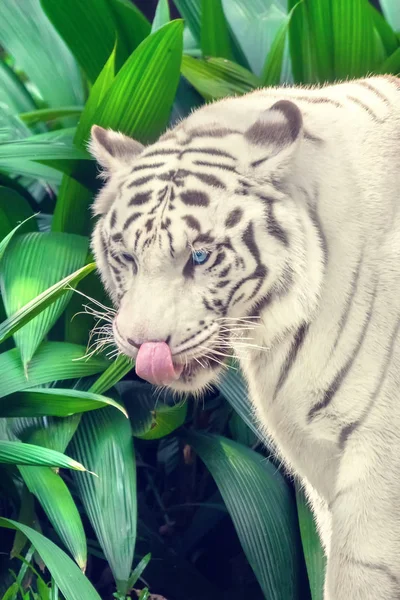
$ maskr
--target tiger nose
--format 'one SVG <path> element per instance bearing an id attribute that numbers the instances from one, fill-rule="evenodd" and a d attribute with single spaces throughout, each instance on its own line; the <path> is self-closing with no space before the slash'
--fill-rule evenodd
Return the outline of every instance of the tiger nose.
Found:
<path id="1" fill-rule="evenodd" d="M 169 344 L 171 339 L 171 335 L 168 335 L 167 338 L 163 339 L 159 339 L 155 340 L 156 339 L 151 339 L 136 340 L 129 337 L 127 337 L 127 340 L 130 345 L 139 350 L 141 345 L 146 342 L 165 342 L 168 346 Z"/>

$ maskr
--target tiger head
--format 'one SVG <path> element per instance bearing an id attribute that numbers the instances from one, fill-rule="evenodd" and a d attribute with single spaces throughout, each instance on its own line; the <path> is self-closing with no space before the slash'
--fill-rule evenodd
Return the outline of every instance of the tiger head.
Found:
<path id="1" fill-rule="evenodd" d="M 179 392 L 199 392 L 216 379 L 236 343 L 239 348 L 241 338 L 256 340 L 255 332 L 262 324 L 253 325 L 275 301 L 288 293 L 294 279 L 302 273 L 305 256 L 302 248 L 304 227 L 300 226 L 291 181 L 303 135 L 302 118 L 299 109 L 288 100 L 276 103 L 243 131 L 204 118 L 196 120 L 196 113 L 165 134 L 155 143 L 146 147 L 120 133 L 93 126 L 89 149 L 102 168 L 105 182 L 93 206 L 94 215 L 99 217 L 93 233 L 92 244 L 99 272 L 117 310 L 112 327 L 115 343 L 121 352 L 135 359 L 138 375 L 154 384 L 165 385 Z M 269 326 L 272 332 L 277 323 L 272 319 Z M 316 285 L 308 280 L 303 283 L 310 288 Z"/>

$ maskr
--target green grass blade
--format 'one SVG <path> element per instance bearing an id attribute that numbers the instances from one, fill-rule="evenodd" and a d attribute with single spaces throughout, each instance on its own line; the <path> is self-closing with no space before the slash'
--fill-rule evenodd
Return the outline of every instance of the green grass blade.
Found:
<path id="1" fill-rule="evenodd" d="M 32 110 L 28 112 L 20 112 L 19 117 L 26 125 L 33 125 L 40 122 L 47 122 L 62 119 L 60 118 L 75 116 L 80 116 L 83 110 L 83 106 L 68 106 L 68 107 L 37 109 L 39 110 Z"/>
<path id="2" fill-rule="evenodd" d="M 53 233 L 30 233 L 19 236 L 11 242 L 3 259 L 1 279 L 1 288 L 6 312 L 9 318 L 42 293 L 65 277 L 83 266 L 87 257 L 88 243 L 87 238 L 71 234 Z M 44 337 L 62 313 L 71 296 L 71 291 L 62 295 L 14 334 L 14 340 L 21 353 L 23 364 L 27 365 Z"/>
<path id="3" fill-rule="evenodd" d="M 95 269 L 95 264 L 91 263 L 74 272 L 36 296 L 30 301 L 11 315 L 10 317 L 0 324 L 0 343 L 2 343 L 27 323 L 66 293 L 70 294 L 70 288 L 75 286 L 85 277 Z"/>
<path id="4" fill-rule="evenodd" d="M 16 392 L 0 399 L 0 417 L 28 417 L 49 416 L 64 417 L 79 413 L 85 412 L 108 406 L 113 406 L 127 416 L 127 414 L 123 406 L 111 398 L 98 394 L 72 389 L 50 388 L 37 388 Z"/>
<path id="5" fill-rule="evenodd" d="M 215 58 L 207 60 L 199 60 L 189 56 L 184 56 L 182 60 L 182 74 L 204 98 L 206 100 L 216 100 L 227 96 L 244 94 L 261 86 L 260 80 L 248 70 L 232 62 L 226 60 Z"/>
<path id="6" fill-rule="evenodd" d="M 132 573 L 129 579 L 128 585 L 128 589 L 132 589 L 135 585 L 141 576 L 151 559 L 151 555 L 150 553 L 146 554 L 143 558 L 135 568 Z"/>
<path id="7" fill-rule="evenodd" d="M 286 41 L 291 20 L 294 12 L 300 3 L 297 3 L 292 9 L 282 23 L 277 33 L 268 53 L 261 77 L 261 81 L 264 86 L 276 86 L 280 84 L 283 66 Z"/>
<path id="8" fill-rule="evenodd" d="M 72 54 L 53 27 L 42 10 L 39 0 L 26 0 L 22 3 L 11 0 L 2 0 L 1 5 L 0 36 L 0 43 L 14 58 L 19 68 L 23 70 L 37 87 L 48 106 L 56 107 L 66 105 L 82 104 L 84 99 L 82 82 L 80 74 Z"/>
<path id="9" fill-rule="evenodd" d="M 26 225 L 27 221 L 32 220 L 32 219 L 34 215 L 32 215 L 18 225 L 0 241 L 0 260 L 1 260 L 6 250 L 6 249 L 14 235 L 22 228 Z"/>
<path id="10" fill-rule="evenodd" d="M 151 32 L 151 27 L 149 22 L 138 8 L 129 0 L 109 0 L 110 7 L 114 14 L 117 25 L 118 41 L 116 61 L 118 70 L 124 63 L 132 53 L 139 45 Z"/>
<path id="11" fill-rule="evenodd" d="M 83 574 L 79 568 L 59 547 L 39 533 L 27 526 L 10 519 L 0 518 L 0 526 L 21 531 L 25 534 L 34 546 L 46 565 L 60 590 L 66 600 L 102 600 L 90 582 Z"/>
<path id="12" fill-rule="evenodd" d="M 86 471 L 85 467 L 79 462 L 57 451 L 32 444 L 23 443 L 21 442 L 0 440 L 0 463 L 19 465 L 26 465 L 47 466 L 67 468 L 82 471 Z"/>
<path id="13" fill-rule="evenodd" d="M 296 519 L 295 505 L 289 488 L 274 466 L 262 456 L 243 446 L 225 438 L 208 434 L 190 433 L 184 436 L 205 463 L 214 478 L 232 519 L 243 549 L 266 598 L 277 600 L 300 599 L 299 586 L 299 574 L 300 544 Z"/>
<path id="14" fill-rule="evenodd" d="M 109 390 L 129 372 L 132 370 L 134 365 L 131 359 L 121 354 L 99 377 L 90 388 L 90 393 L 102 394 Z"/>
<path id="15" fill-rule="evenodd" d="M 380 67 L 379 72 L 383 74 L 392 74 L 398 76 L 400 73 L 400 47 L 386 59 Z"/>
<path id="16" fill-rule="evenodd" d="M 2 105 L 6 105 L 13 114 L 17 114 L 23 111 L 33 111 L 36 107 L 34 101 L 25 87 L 12 69 L 4 62 L 0 60 L 0 102 Z"/>
<path id="17" fill-rule="evenodd" d="M 323 600 L 324 595 L 323 591 L 326 566 L 326 558 L 322 549 L 313 516 L 307 504 L 303 494 L 299 489 L 296 489 L 296 498 L 301 537 L 308 575 L 312 600 Z"/>
<path id="18" fill-rule="evenodd" d="M 25 373 L 18 349 L 14 348 L 0 354 L 0 371 L 2 375 L 0 382 L 0 398 L 12 393 L 20 391 L 51 382 L 94 375 L 105 370 L 109 365 L 109 361 L 100 356 L 85 358 L 86 348 L 77 345 L 64 342 L 43 342 L 29 365 L 27 377 Z"/>
<path id="19" fill-rule="evenodd" d="M 218 57 L 233 60 L 234 58 L 230 40 L 229 30 L 222 7 L 222 0 L 202 0 L 201 23 L 201 47 L 203 55 L 207 57 Z"/>
<path id="20" fill-rule="evenodd" d="M 159 29 L 170 21 L 170 11 L 169 7 L 168 0 L 158 0 L 157 6 L 152 24 L 151 32 L 153 33 Z"/>
<path id="21" fill-rule="evenodd" d="M 60 538 L 69 551 L 81 569 L 85 571 L 87 556 L 86 539 L 85 534 L 80 516 L 74 501 L 69 490 L 62 478 L 50 468 L 38 467 L 20 466 L 19 470 L 30 492 L 37 498 L 46 514 Z"/>
<path id="22" fill-rule="evenodd" d="M 106 408 L 102 410 L 84 414 L 71 444 L 71 451 L 77 460 L 84 459 L 89 468 L 98 474 L 98 478 L 92 476 L 75 478 L 78 490 L 88 516 L 116 581 L 118 590 L 122 594 L 127 594 L 135 545 L 137 511 L 135 458 L 129 421 L 117 411 Z"/>

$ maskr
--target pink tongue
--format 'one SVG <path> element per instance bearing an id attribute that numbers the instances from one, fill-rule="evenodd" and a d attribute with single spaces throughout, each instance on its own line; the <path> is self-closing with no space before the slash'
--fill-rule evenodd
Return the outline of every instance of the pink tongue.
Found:
<path id="1" fill-rule="evenodd" d="M 136 372 L 139 377 L 155 385 L 167 385 L 178 379 L 184 366 L 175 367 L 173 364 L 170 348 L 165 342 L 148 342 L 141 345 L 136 359 Z"/>

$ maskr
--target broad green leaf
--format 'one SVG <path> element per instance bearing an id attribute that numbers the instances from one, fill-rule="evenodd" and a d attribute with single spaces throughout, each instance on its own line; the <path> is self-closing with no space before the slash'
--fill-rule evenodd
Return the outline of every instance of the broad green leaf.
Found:
<path id="1" fill-rule="evenodd" d="M 304 555 L 306 563 L 311 593 L 312 600 L 323 600 L 324 595 L 323 591 L 326 566 L 326 560 L 321 545 L 312 513 L 307 505 L 304 494 L 296 487 L 296 497 L 299 523 Z"/>
<path id="2" fill-rule="evenodd" d="M 169 406 L 160 402 L 155 406 L 153 411 L 150 414 L 150 430 L 142 434 L 136 434 L 136 437 L 148 440 L 153 440 L 162 438 L 169 434 L 179 427 L 185 422 L 187 411 L 187 402 L 184 401 L 174 406 Z"/>
<path id="3" fill-rule="evenodd" d="M 158 0 L 154 18 L 152 24 L 151 32 L 153 33 L 159 29 L 170 21 L 170 11 L 169 7 L 168 0 Z"/>
<path id="4" fill-rule="evenodd" d="M 25 87 L 12 69 L 4 62 L 0 60 L 0 104 L 5 105 L 15 114 L 25 111 L 33 111 L 36 107 L 34 101 Z"/>
<path id="5" fill-rule="evenodd" d="M 182 74 L 206 100 L 210 100 L 219 99 L 227 96 L 244 94 L 261 86 L 260 80 L 248 70 L 234 63 L 224 59 L 213 58 L 208 60 L 201 60 L 195 59 L 189 56 L 184 56 L 182 60 Z"/>
<path id="6" fill-rule="evenodd" d="M 24 227 L 27 221 L 32 220 L 32 219 L 34 215 L 33 215 L 29 217 L 24 221 L 18 225 L 0 241 L 0 260 L 1 260 L 4 254 L 6 249 L 14 235 L 23 227 Z"/>
<path id="7" fill-rule="evenodd" d="M 10 188 L 6 187 L 0 185 L 0 240 L 4 238 L 8 233 L 21 223 L 20 233 L 25 233 L 31 231 L 37 231 L 37 224 L 35 219 L 29 219 L 34 213 L 27 199 L 15 190 Z M 26 221 L 23 226 L 22 221 Z"/>
<path id="8" fill-rule="evenodd" d="M 379 69 L 382 74 L 392 74 L 396 76 L 400 74 L 400 47 L 394 53 L 389 56 Z"/>
<path id="9" fill-rule="evenodd" d="M 310 28 L 307 7 L 308 5 L 307 0 L 302 2 L 292 17 L 289 28 L 290 52 L 294 81 L 297 83 L 314 83 L 319 81 L 319 76 L 316 62 L 317 58 L 314 51 L 313 40 L 313 36 Z M 288 9 L 292 10 L 298 2 L 298 0 L 288 0 Z M 316 8 L 325 0 L 318 0 L 312 6 Z M 331 19 L 331 6 L 329 2 L 327 9 L 327 13 Z M 331 49 L 331 55 L 333 58 L 333 46 Z M 331 37 L 331 32 L 328 36 Z"/>
<path id="10" fill-rule="evenodd" d="M 50 161 L 54 161 L 56 165 L 58 160 L 82 160 L 86 161 L 91 160 L 90 155 L 85 151 L 74 146 L 70 143 L 70 139 L 65 132 L 60 132 L 59 130 L 48 133 L 39 134 L 28 138 L 2 143 L 0 145 L 0 167 L 2 164 L 3 160 L 12 159 L 23 159 L 39 161 L 45 160 Z"/>
<path id="11" fill-rule="evenodd" d="M 300 599 L 299 590 L 299 575 L 300 543 L 297 526 L 295 505 L 289 487 L 274 466 L 262 456 L 243 446 L 225 438 L 208 434 L 190 433 L 184 436 L 205 463 L 214 478 L 232 519 L 243 549 L 266 598 L 274 600 Z"/>
<path id="12" fill-rule="evenodd" d="M 10 317 L 0 324 L 0 344 L 27 323 L 66 293 L 70 294 L 70 288 L 73 288 L 80 281 L 95 269 L 95 263 L 91 263 L 79 269 L 36 296 L 30 301 L 11 315 Z"/>
<path id="13" fill-rule="evenodd" d="M 100 73 L 112 51 L 116 40 L 116 25 L 108 0 L 65 0 L 61 3 L 57 0 L 39 0 L 46 14 L 58 31 L 74 55 L 90 82 L 94 82 Z"/>
<path id="14" fill-rule="evenodd" d="M 369 9 L 368 0 L 354 0 L 350 3 L 345 0 L 336 0 L 332 4 L 333 41 L 334 53 L 334 78 L 345 78 L 364 76 L 377 68 L 379 58 L 377 54 L 378 49 L 372 15 Z M 315 39 L 317 49 L 321 42 L 322 34 Z M 326 19 L 321 14 L 321 20 Z"/>
<path id="15" fill-rule="evenodd" d="M 64 342 L 43 342 L 29 364 L 27 379 L 18 349 L 14 348 L 0 355 L 0 372 L 2 376 L 0 380 L 0 398 L 10 394 L 50 382 L 88 376 L 104 371 L 110 363 L 104 357 L 96 356 L 85 358 L 86 349 L 84 347 Z"/>
<path id="16" fill-rule="evenodd" d="M 11 242 L 3 261 L 0 283 L 6 311 L 9 318 L 37 296 L 65 277 L 83 266 L 87 255 L 88 245 L 88 239 L 73 234 L 53 233 L 30 233 L 19 236 Z M 14 334 L 15 342 L 21 353 L 21 357 L 24 365 L 28 364 L 42 340 L 63 311 L 72 293 L 67 292 L 50 305 L 37 316 Z"/>
<path id="17" fill-rule="evenodd" d="M 51 228 L 55 231 L 68 231 L 72 232 L 77 231 L 77 224 L 75 215 L 80 214 L 81 225 L 79 227 L 79 231 L 87 231 L 89 228 L 90 218 L 90 214 L 87 208 L 92 200 L 92 194 L 77 181 L 65 175 L 59 191 Z M 115 73 L 115 48 L 93 86 L 79 122 L 74 139 L 75 146 L 83 148 L 88 140 L 91 126 L 94 122 L 94 116 L 105 95 L 114 79 Z"/>
<path id="18" fill-rule="evenodd" d="M 370 10 L 372 14 L 373 21 L 375 28 L 381 39 L 386 53 L 389 56 L 399 48 L 400 42 L 395 32 L 379 10 L 378 11 L 373 5 L 369 5 Z"/>
<path id="19" fill-rule="evenodd" d="M 84 139 L 88 138 L 90 126 L 95 123 L 103 127 L 111 128 L 132 136 L 143 142 L 153 141 L 161 134 L 167 125 L 179 80 L 179 75 L 182 51 L 182 33 L 183 25 L 181 21 L 173 21 L 146 38 L 133 53 L 123 66 L 108 89 L 96 111 L 90 115 L 90 120 L 85 117 Z M 53 230 L 87 233 L 89 226 L 89 217 L 88 206 L 91 200 L 91 196 L 76 196 L 74 191 L 61 194 L 56 207 Z M 75 206 L 81 215 L 86 211 L 87 217 L 77 220 Z"/>
<path id="20" fill-rule="evenodd" d="M 293 13 L 300 3 L 297 3 L 285 18 L 282 23 L 269 50 L 262 74 L 261 79 L 263 86 L 276 86 L 280 84 L 283 65 L 286 41 L 290 23 Z"/>
<path id="21" fill-rule="evenodd" d="M 18 516 L 18 521 L 23 523 L 29 526 L 33 525 L 36 517 L 35 512 L 35 507 L 34 498 L 25 485 L 23 484 L 20 495 L 20 506 Z M 18 530 L 15 535 L 13 545 L 10 553 L 10 557 L 13 558 L 20 554 L 23 550 L 27 542 L 27 537 Z"/>
<path id="22" fill-rule="evenodd" d="M 251 430 L 259 439 L 263 439 L 260 430 L 254 417 L 254 412 L 252 408 L 245 382 L 239 371 L 229 369 L 224 375 L 217 384 L 218 389 L 225 398 L 230 404 L 236 412 Z"/>
<path id="23" fill-rule="evenodd" d="M 13 159 L 2 159 L 0 166 L 0 174 L 6 174 L 4 175 L 19 177 L 23 176 L 43 181 L 53 186 L 59 186 L 62 178 L 62 169 L 58 170 L 54 168 L 26 159 L 15 158 Z M 60 164 L 58 165 L 68 167 L 65 163 L 69 161 L 64 161 L 64 165 Z"/>
<path id="24" fill-rule="evenodd" d="M 100 376 L 91 386 L 89 392 L 97 394 L 103 394 L 115 385 L 123 377 L 133 369 L 133 360 L 121 354 Z"/>
<path id="25" fill-rule="evenodd" d="M 36 496 L 46 514 L 60 538 L 70 552 L 81 569 L 85 571 L 87 554 L 86 543 L 86 539 L 81 519 L 74 501 L 68 488 L 61 477 L 50 468 L 22 466 L 19 470 L 30 492 Z"/>
<path id="26" fill-rule="evenodd" d="M 114 15 L 117 26 L 118 41 L 117 50 L 117 71 L 120 68 L 131 54 L 138 46 L 150 33 L 151 27 L 149 22 L 138 8 L 129 0 L 109 0 L 110 7 Z"/>
<path id="27" fill-rule="evenodd" d="M 115 407 L 127 416 L 125 409 L 117 402 L 111 398 L 97 394 L 73 389 L 49 388 L 36 388 L 13 393 L 0 399 L 0 417 L 26 417 L 49 416 L 66 417 L 74 414 L 102 408 L 108 405 Z"/>
<path id="28" fill-rule="evenodd" d="M 185 22 L 192 34 L 197 43 L 200 44 L 201 26 L 201 4 L 202 0 L 173 0 L 178 9 L 180 14 L 183 18 Z"/>
<path id="29" fill-rule="evenodd" d="M 74 59 L 68 48 L 53 27 L 42 10 L 39 0 L 25 0 L 21 3 L 14 0 L 1 0 L 0 43 L 14 58 L 18 67 L 24 71 L 39 90 L 44 101 L 50 106 L 54 107 L 67 105 L 82 104 L 84 100 L 82 82 L 80 74 Z"/>
<path id="30" fill-rule="evenodd" d="M 77 488 L 86 511 L 116 581 L 118 593 L 127 594 L 135 546 L 137 510 L 135 460 L 129 421 L 118 411 L 106 408 L 83 415 L 78 429 L 72 440 L 70 448 L 73 455 L 78 460 L 83 456 L 88 469 L 94 470 L 99 477 L 75 477 Z"/>
<path id="31" fill-rule="evenodd" d="M 68 468 L 81 471 L 86 471 L 85 467 L 77 461 L 57 451 L 30 444 L 24 443 L 17 441 L 10 441 L 0 440 L 0 463 L 20 465 L 27 465 L 48 466 Z"/>
<path id="32" fill-rule="evenodd" d="M 80 116 L 83 110 L 83 106 L 65 106 L 67 107 L 52 108 L 48 108 L 35 110 L 31 110 L 27 112 L 22 112 L 19 114 L 19 118 L 28 125 L 32 125 L 41 122 L 45 122 L 57 120 L 66 117 L 76 116 Z"/>
<path id="33" fill-rule="evenodd" d="M 0 518 L 0 526 L 8 528 L 22 531 L 28 538 L 35 547 L 49 570 L 56 583 L 66 600 L 75 600 L 79 599 L 90 600 L 102 600 L 90 582 L 83 574 L 79 568 L 61 549 L 48 539 L 28 526 L 19 523 L 10 519 Z"/>
<path id="34" fill-rule="evenodd" d="M 201 23 L 201 46 L 202 52 L 205 57 L 218 57 L 233 60 L 234 58 L 230 41 L 229 31 L 222 7 L 222 0 L 202 0 Z"/>
<path id="35" fill-rule="evenodd" d="M 400 32 L 400 9 L 399 5 L 398 0 L 380 0 L 380 4 L 382 8 L 384 14 L 388 22 L 391 26 L 396 32 Z"/>
<path id="36" fill-rule="evenodd" d="M 15 600 L 16 597 L 19 590 L 19 586 L 17 582 L 14 582 L 6 591 L 2 598 L 2 600 Z"/>
<path id="37" fill-rule="evenodd" d="M 261 75 L 265 61 L 273 42 L 278 32 L 286 17 L 286 11 L 280 2 L 272 0 L 246 0 L 246 3 L 241 0 L 222 0 L 222 4 L 226 18 L 235 37 L 243 51 L 252 71 L 257 75 Z"/>

